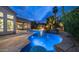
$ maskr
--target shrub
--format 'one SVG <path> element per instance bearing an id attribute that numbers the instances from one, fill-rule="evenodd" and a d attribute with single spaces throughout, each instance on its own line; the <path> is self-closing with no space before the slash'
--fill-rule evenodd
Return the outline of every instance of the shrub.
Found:
<path id="1" fill-rule="evenodd" d="M 71 33 L 74 37 L 79 38 L 79 12 L 75 11 L 72 11 L 72 12 L 65 14 L 67 15 L 62 16 L 62 21 L 64 24 L 64 30 L 67 32 Z M 78 10 L 79 10 L 79 9 L 78 8 Z"/>

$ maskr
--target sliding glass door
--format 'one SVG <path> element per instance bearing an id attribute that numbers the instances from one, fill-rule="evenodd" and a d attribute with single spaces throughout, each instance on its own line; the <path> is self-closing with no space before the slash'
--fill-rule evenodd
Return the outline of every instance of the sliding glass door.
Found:
<path id="1" fill-rule="evenodd" d="M 7 14 L 7 31 L 13 31 L 14 29 L 14 20 L 13 22 L 14 18 L 13 15 Z"/>
<path id="2" fill-rule="evenodd" d="M 4 12 L 0 12 L 0 32 L 3 32 L 4 28 L 4 21 L 3 16 L 4 18 L 3 13 Z"/>
<path id="3" fill-rule="evenodd" d="M 0 18 L 0 32 L 3 32 L 3 26 L 4 28 L 3 24 L 3 20 L 4 19 Z"/>

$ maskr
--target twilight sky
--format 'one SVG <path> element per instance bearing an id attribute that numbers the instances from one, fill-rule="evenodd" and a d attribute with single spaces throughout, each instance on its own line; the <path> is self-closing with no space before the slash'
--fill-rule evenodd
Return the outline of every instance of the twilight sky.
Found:
<path id="1" fill-rule="evenodd" d="M 10 8 L 16 12 L 18 14 L 16 15 L 22 18 L 27 19 L 31 21 L 42 22 L 46 22 L 46 18 L 53 15 L 52 10 L 53 12 L 52 8 L 53 10 L 53 6 L 11 6 Z M 65 12 L 68 12 L 75 8 L 76 7 L 70 6 L 65 6 Z M 60 6 L 58 6 L 58 11 L 57 16 L 61 16 L 62 14 L 61 9 L 63 8 Z"/>

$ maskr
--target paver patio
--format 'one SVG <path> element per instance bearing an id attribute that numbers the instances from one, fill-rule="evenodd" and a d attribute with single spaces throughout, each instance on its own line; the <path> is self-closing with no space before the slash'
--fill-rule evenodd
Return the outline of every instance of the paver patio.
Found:
<path id="1" fill-rule="evenodd" d="M 60 35 L 63 39 L 62 43 L 61 43 L 55 46 L 60 50 L 57 50 L 61 52 L 63 50 L 65 52 L 79 52 L 79 43 L 77 43 L 74 39 L 69 33 L 65 32 L 61 33 Z"/>
<path id="2" fill-rule="evenodd" d="M 27 38 L 31 35 L 33 34 L 31 33 L 27 33 L 29 34 L 24 34 L 20 35 L 16 34 L 17 35 L 11 35 L 5 36 L 0 38 L 0 51 L 3 52 L 19 52 L 23 47 L 29 43 L 28 39 Z"/>

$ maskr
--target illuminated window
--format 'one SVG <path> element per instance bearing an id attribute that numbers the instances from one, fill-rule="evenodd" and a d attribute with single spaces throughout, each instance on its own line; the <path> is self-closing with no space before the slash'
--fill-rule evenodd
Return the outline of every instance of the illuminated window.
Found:
<path id="1" fill-rule="evenodd" d="M 3 12 L 0 12 L 0 17 L 3 17 Z"/>
<path id="2" fill-rule="evenodd" d="M 14 24 L 12 20 L 7 20 L 7 31 L 13 31 L 14 29 Z"/>
<path id="3" fill-rule="evenodd" d="M 14 16 L 9 14 L 7 14 L 7 18 L 10 19 L 14 19 Z"/>
<path id="4" fill-rule="evenodd" d="M 0 18 L 0 32 L 3 32 L 3 19 Z"/>
<path id="5" fill-rule="evenodd" d="M 24 29 L 27 29 L 28 25 L 27 27 L 27 23 L 24 23 Z"/>
<path id="6" fill-rule="evenodd" d="M 23 27 L 23 23 L 18 23 L 17 25 L 17 29 L 22 29 Z"/>
<path id="7" fill-rule="evenodd" d="M 30 28 L 30 26 L 32 25 L 28 24 L 28 28 Z"/>

